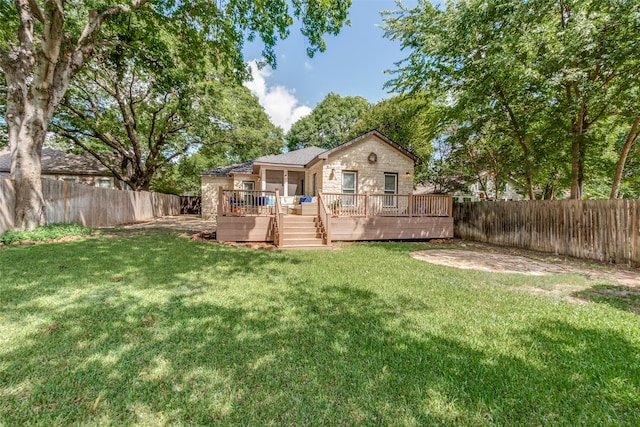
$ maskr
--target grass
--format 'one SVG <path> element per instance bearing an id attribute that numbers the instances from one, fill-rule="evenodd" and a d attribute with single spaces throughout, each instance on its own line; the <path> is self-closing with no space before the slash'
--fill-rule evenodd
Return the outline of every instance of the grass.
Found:
<path id="1" fill-rule="evenodd" d="M 573 304 L 558 299 L 517 290 L 552 286 L 556 283 L 584 283 L 585 279 L 575 275 L 534 277 L 476 272 L 432 265 L 412 259 L 407 253 L 422 246 L 398 243 L 353 244 L 336 251 L 267 251 L 190 241 L 174 234 L 149 232 L 131 235 L 104 235 L 66 243 L 0 247 L 0 425 L 451 425 L 640 425 L 640 317 L 603 303 Z"/>
<path id="2" fill-rule="evenodd" d="M 619 309 L 636 313 L 640 316 L 640 289 L 634 288 L 628 286 L 607 284 L 597 284 L 581 292 L 577 293 L 577 296 L 592 301 L 607 304 Z"/>
<path id="3" fill-rule="evenodd" d="M 83 236 L 91 233 L 92 229 L 76 224 L 50 224 L 52 225 L 42 226 L 30 231 L 8 230 L 1 234 L 0 235 L 0 243 L 9 244 L 22 241 L 44 241 L 60 239 L 60 238 L 72 236 Z"/>

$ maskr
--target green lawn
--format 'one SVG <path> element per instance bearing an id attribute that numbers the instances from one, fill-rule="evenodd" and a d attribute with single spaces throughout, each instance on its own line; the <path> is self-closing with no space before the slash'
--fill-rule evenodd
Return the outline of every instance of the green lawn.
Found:
<path id="1" fill-rule="evenodd" d="M 586 279 L 574 275 L 537 277 L 491 274 L 431 265 L 408 257 L 408 253 L 423 246 L 397 243 L 354 244 L 335 251 L 284 251 L 254 250 L 189 240 L 172 233 L 151 233 L 104 235 L 66 243 L 0 247 L 0 425 L 7 425 L 375 425 L 640 425 L 640 316 L 604 303 L 578 304 L 525 291 L 529 287 L 552 287 L 559 283 L 584 284 Z"/>

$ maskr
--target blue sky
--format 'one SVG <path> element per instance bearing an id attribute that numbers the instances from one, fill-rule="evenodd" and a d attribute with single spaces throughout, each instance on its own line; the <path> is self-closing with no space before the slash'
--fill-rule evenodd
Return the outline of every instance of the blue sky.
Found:
<path id="1" fill-rule="evenodd" d="M 383 23 L 380 10 L 398 10 L 394 0 L 354 0 L 348 16 L 352 26 L 343 28 L 338 36 L 325 36 L 327 50 L 309 59 L 306 54 L 307 43 L 297 28 L 292 28 L 291 35 L 285 40 L 280 42 L 275 48 L 278 63 L 276 69 L 253 70 L 254 80 L 246 84 L 257 96 L 274 123 L 286 130 L 299 118 L 307 114 L 331 91 L 343 96 L 362 96 L 373 103 L 392 96 L 383 89 L 383 85 L 391 77 L 383 71 L 394 68 L 394 63 L 406 57 L 408 53 L 401 51 L 399 45 L 383 37 L 384 32 L 380 27 Z M 251 61 L 260 58 L 261 45 L 256 44 L 245 47 L 244 53 L 247 60 Z M 416 6 L 417 0 L 404 0 L 403 4 L 410 7 Z"/>

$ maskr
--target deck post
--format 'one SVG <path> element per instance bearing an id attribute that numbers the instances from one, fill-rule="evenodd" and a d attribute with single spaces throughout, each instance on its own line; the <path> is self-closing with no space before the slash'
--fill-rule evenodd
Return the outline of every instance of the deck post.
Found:
<path id="1" fill-rule="evenodd" d="M 413 206 L 413 200 L 414 196 L 412 192 L 411 191 L 408 195 L 408 204 L 407 209 L 408 217 L 412 218 Z"/>
<path id="2" fill-rule="evenodd" d="M 368 217 L 369 215 L 369 206 L 368 208 L 369 202 L 369 192 L 365 192 L 365 202 L 364 213 L 365 217 Z"/>

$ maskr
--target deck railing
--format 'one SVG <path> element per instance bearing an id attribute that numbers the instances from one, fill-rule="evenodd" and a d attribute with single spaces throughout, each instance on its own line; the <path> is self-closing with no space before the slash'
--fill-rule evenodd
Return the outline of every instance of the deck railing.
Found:
<path id="1" fill-rule="evenodd" d="M 330 223 L 329 219 L 331 215 L 331 213 L 326 204 L 321 192 L 319 190 L 318 195 L 318 216 L 320 220 L 320 223 L 324 233 L 324 244 L 329 245 L 331 244 L 331 238 Z"/>
<path id="2" fill-rule="evenodd" d="M 222 216 L 268 216 L 273 215 L 276 211 L 276 193 L 272 191 L 250 190 L 225 190 L 221 188 L 219 191 L 219 211 Z"/>
<path id="3" fill-rule="evenodd" d="M 279 189 L 276 189 L 275 194 L 275 212 L 273 224 L 274 228 L 274 242 L 276 246 L 283 246 L 283 218 L 284 214 L 282 210 Z"/>
<path id="4" fill-rule="evenodd" d="M 429 194 L 423 195 L 372 194 L 330 193 L 322 193 L 320 197 L 324 202 L 330 212 L 334 216 L 360 216 L 364 217 L 385 216 L 416 217 L 450 217 L 452 213 L 452 196 L 448 194 L 444 195 Z"/>
<path id="5" fill-rule="evenodd" d="M 326 232 L 329 223 L 328 218 L 332 216 L 347 216 L 370 217 L 380 216 L 395 217 L 452 217 L 452 196 L 448 194 L 437 194 L 403 195 L 391 194 L 319 193 L 318 213 Z M 220 187 L 218 202 L 218 215 L 225 216 L 269 216 L 284 214 L 281 207 L 279 193 L 272 191 L 248 190 L 225 190 Z M 323 218 L 323 211 L 328 217 Z"/>

